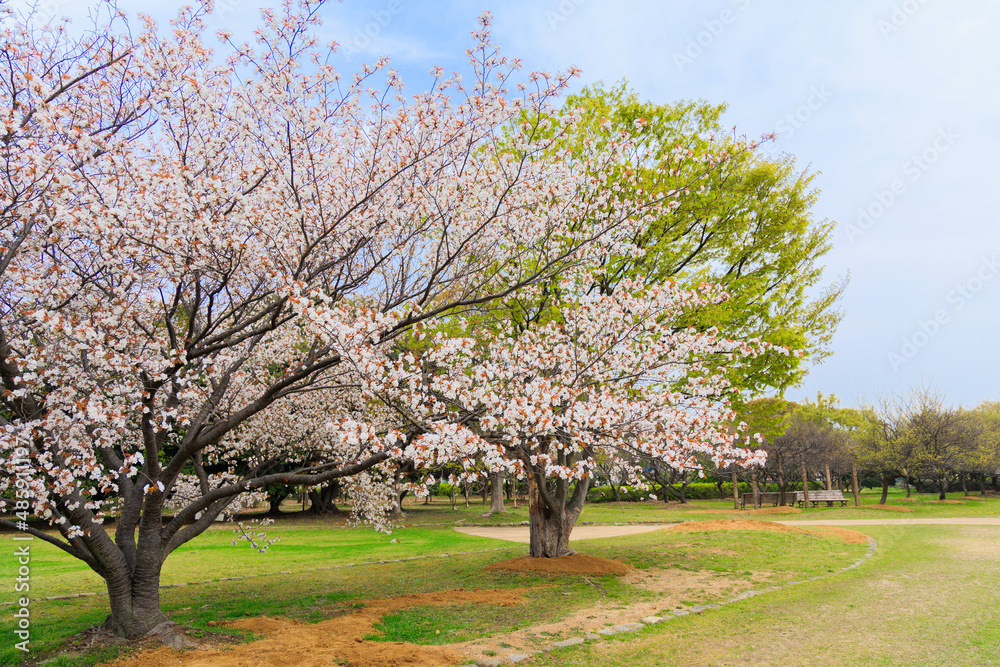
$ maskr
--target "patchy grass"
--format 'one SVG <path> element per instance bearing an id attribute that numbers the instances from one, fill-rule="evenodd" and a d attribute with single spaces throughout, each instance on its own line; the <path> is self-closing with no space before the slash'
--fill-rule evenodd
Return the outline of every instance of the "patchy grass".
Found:
<path id="1" fill-rule="evenodd" d="M 969 526 L 866 526 L 864 530 L 880 541 L 876 555 L 859 568 L 830 579 L 803 584 L 697 616 L 689 616 L 614 639 L 556 651 L 532 661 L 531 665 L 659 665 L 677 663 L 706 665 L 778 664 L 791 666 L 817 664 L 816 655 L 837 655 L 837 663 L 892 666 L 927 665 L 1000 665 L 1000 603 L 990 582 L 1000 579 L 1000 528 Z"/>
<path id="2" fill-rule="evenodd" d="M 220 581 L 217 570 L 233 565 L 210 557 L 201 560 L 200 575 L 211 582 L 161 590 L 163 609 L 175 622 L 215 632 L 208 623 L 257 616 L 280 616 L 310 622 L 350 612 L 359 601 L 385 598 L 403 594 L 459 589 L 532 587 L 523 606 L 453 605 L 407 609 L 385 616 L 372 637 L 382 640 L 424 643 L 452 643 L 554 622 L 574 612 L 598 604 L 621 606 L 658 599 L 662 594 L 639 579 L 627 583 L 616 577 L 553 576 L 527 572 L 515 573 L 483 569 L 487 564 L 524 554 L 525 546 L 481 538 L 479 546 L 502 545 L 499 551 L 397 563 L 374 564 L 348 568 L 310 570 L 301 566 L 338 550 L 337 537 L 349 545 L 358 535 L 350 531 L 330 530 L 322 543 L 297 546 L 298 564 L 291 574 Z M 662 530 L 635 536 L 586 541 L 588 554 L 623 560 L 657 577 L 710 577 L 716 584 L 708 595 L 698 586 L 683 593 L 688 604 L 714 601 L 759 582 L 783 581 L 838 567 L 852 560 L 863 547 L 803 534 L 741 533 L 673 534 Z M 98 596 L 32 604 L 32 647 L 53 656 L 67 638 L 105 619 L 106 601 Z M 425 528 L 425 548 L 456 553 L 469 542 L 449 528 Z M 87 665 L 100 661 L 90 655 L 61 657 L 64 665 Z M 8 647 L 0 656 L 0 664 L 18 664 L 23 656 Z M 255 559 L 277 559 L 289 567 L 278 546 L 273 553 Z M 786 557 L 790 550 L 809 557 L 793 560 Z M 33 570 L 33 579 L 45 580 L 44 569 Z"/>

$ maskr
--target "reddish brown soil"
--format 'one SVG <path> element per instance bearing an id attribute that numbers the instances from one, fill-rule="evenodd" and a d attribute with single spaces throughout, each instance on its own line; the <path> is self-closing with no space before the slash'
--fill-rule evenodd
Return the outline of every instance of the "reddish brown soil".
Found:
<path id="1" fill-rule="evenodd" d="M 623 575 L 633 569 L 630 565 L 617 561 L 579 554 L 555 558 L 533 558 L 528 556 L 516 558 L 492 564 L 486 568 L 513 571 L 527 571 L 558 574 L 607 575 Z"/>
<path id="2" fill-rule="evenodd" d="M 383 616 L 399 609 L 424 605 L 469 604 L 492 604 L 503 606 L 523 604 L 525 588 L 499 590 L 454 590 L 423 594 L 410 594 L 388 599 L 367 601 L 367 606 L 346 615 L 311 624 L 287 619 L 263 617 L 221 623 L 220 625 L 264 635 L 264 639 L 221 649 L 176 651 L 163 646 L 116 662 L 111 667 L 163 667 L 181 665 L 187 666 L 240 667 L 251 665 L 274 667 L 326 667 L 337 664 L 353 667 L 386 667 L 455 665 L 463 662 L 464 657 L 448 646 L 425 646 L 399 642 L 365 641 L 364 637 L 372 634 L 375 625 Z"/>
<path id="3" fill-rule="evenodd" d="M 804 530 L 770 521 L 761 521 L 749 519 L 719 519 L 721 520 L 698 521 L 685 522 L 663 529 L 674 532 L 697 532 L 743 530 L 785 532 L 795 532 L 804 533 Z"/>

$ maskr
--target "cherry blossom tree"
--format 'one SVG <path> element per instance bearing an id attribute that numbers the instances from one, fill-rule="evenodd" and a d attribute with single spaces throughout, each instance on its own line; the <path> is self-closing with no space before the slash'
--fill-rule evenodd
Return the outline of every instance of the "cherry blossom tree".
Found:
<path id="1" fill-rule="evenodd" d="M 557 113 L 551 103 L 572 74 L 532 74 L 515 87 L 518 63 L 506 60 L 489 41 L 487 16 L 473 38 L 470 81 L 438 72 L 430 91 L 405 98 L 398 76 L 383 61 L 343 79 L 314 35 L 322 2 L 306 0 L 266 13 L 253 43 L 238 43 L 222 32 L 218 55 L 206 42 L 203 18 L 211 4 L 183 10 L 164 32 L 146 17 L 140 30 L 115 16 L 108 26 L 73 42 L 64 26 L 32 32 L 7 8 L 0 16 L 4 37 L 0 149 L 0 379 L 2 383 L 0 509 L 17 514 L 18 526 L 83 561 L 108 584 L 108 630 L 135 638 L 168 621 L 159 608 L 160 567 L 172 552 L 207 529 L 219 515 L 253 503 L 269 484 L 321 485 L 340 478 L 351 485 L 356 509 L 376 521 L 385 504 L 391 456 L 419 457 L 446 425 L 428 433 L 393 420 L 387 412 L 357 401 L 357 385 L 368 382 L 354 362 L 378 357 L 421 321 L 461 316 L 605 255 L 637 251 L 625 241 L 669 204 L 631 184 L 607 189 L 594 176 L 605 166 L 643 158 L 626 140 L 562 153 L 555 142 L 561 127 L 572 127 L 573 111 Z M 580 476 L 555 439 L 522 465 Z M 25 524 L 31 516 L 48 521 L 57 534 Z M 462 352 L 450 343 L 440 355 Z"/>
<path id="2" fill-rule="evenodd" d="M 422 434 L 403 445 L 398 455 L 428 468 L 448 462 L 461 464 L 468 477 L 499 471 L 529 481 L 530 556 L 557 557 L 571 553 L 567 542 L 584 503 L 597 460 L 612 466 L 633 484 L 644 485 L 635 458 L 650 457 L 680 471 L 703 469 L 698 457 L 707 456 L 716 467 L 735 465 L 747 467 L 763 464 L 763 453 L 739 447 L 741 433 L 727 427 L 735 416 L 724 396 L 730 382 L 712 369 L 722 361 L 736 366 L 767 352 L 790 353 L 761 341 L 736 342 L 719 337 L 716 332 L 674 327 L 690 310 L 724 300 L 727 295 L 704 285 L 701 293 L 682 290 L 672 283 L 648 286 L 625 280 L 613 294 L 592 294 L 578 286 L 594 284 L 588 276 L 574 283 L 565 279 L 560 285 L 563 306 L 549 321 L 513 336 L 480 324 L 481 317 L 470 318 L 467 335 L 456 335 L 455 331 L 433 333 L 420 324 L 417 335 L 434 337 L 425 354 L 400 353 L 395 359 L 357 348 L 350 360 L 362 377 L 365 392 L 391 406 Z"/>

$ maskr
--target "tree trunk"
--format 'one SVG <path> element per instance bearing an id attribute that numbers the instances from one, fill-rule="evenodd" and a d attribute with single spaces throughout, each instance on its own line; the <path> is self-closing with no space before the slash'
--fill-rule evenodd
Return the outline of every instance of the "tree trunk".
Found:
<path id="1" fill-rule="evenodd" d="M 159 568 L 155 571 L 142 575 L 129 577 L 127 571 L 118 576 L 112 576 L 106 581 L 111 611 L 103 627 L 116 635 L 131 639 L 138 639 L 162 623 L 170 621 L 160 609 L 159 588 Z"/>
<path id="2" fill-rule="evenodd" d="M 986 493 L 986 477 L 985 473 L 981 473 L 979 477 L 980 485 L 980 495 L 985 497 Z"/>
<path id="3" fill-rule="evenodd" d="M 852 463 L 852 490 L 856 507 L 860 507 L 861 503 L 860 504 L 859 486 L 857 472 L 857 468 L 856 464 Z"/>
<path id="4" fill-rule="evenodd" d="M 504 499 L 504 489 L 505 477 L 503 472 L 497 472 L 490 476 L 490 480 L 491 506 L 488 515 L 496 514 L 505 512 Z"/>
<path id="5" fill-rule="evenodd" d="M 338 513 L 339 509 L 335 505 L 334 500 L 340 489 L 340 483 L 336 479 L 334 482 L 318 488 L 312 488 L 308 490 L 308 496 L 311 502 L 310 512 L 317 515 L 321 515 L 333 513 Z"/>
<path id="6" fill-rule="evenodd" d="M 879 504 L 884 505 L 886 504 L 888 492 L 889 484 L 895 479 L 895 475 L 881 475 L 882 492 Z"/>
<path id="7" fill-rule="evenodd" d="M 162 521 L 162 499 L 157 507 L 155 498 L 148 498 L 148 506 L 139 520 L 137 534 L 131 534 L 127 527 L 127 521 L 116 527 L 116 540 L 126 543 L 134 535 L 134 549 L 129 559 L 120 547 L 116 548 L 109 542 L 94 545 L 93 552 L 97 560 L 103 564 L 111 613 L 102 627 L 115 634 L 130 639 L 142 637 L 159 625 L 170 621 L 160 609 L 159 587 L 163 558 L 161 539 Z M 210 515 L 199 520 L 205 525 L 215 517 Z"/>
<path id="8" fill-rule="evenodd" d="M 760 509 L 760 492 L 758 482 L 758 474 L 756 470 L 754 470 L 751 478 L 754 509 Z"/>
<path id="9" fill-rule="evenodd" d="M 739 509 L 739 499 L 738 480 L 738 476 L 736 471 L 734 467 L 732 474 L 732 489 L 734 505 L 734 509 Z"/>
<path id="10" fill-rule="evenodd" d="M 939 500 L 946 500 L 946 483 L 943 475 L 938 477 L 939 496 Z"/>
<path id="11" fill-rule="evenodd" d="M 786 492 L 787 492 L 788 481 L 785 474 L 782 456 L 777 456 L 777 472 L 780 495 L 779 500 L 779 506 L 787 506 Z"/>
<path id="12" fill-rule="evenodd" d="M 969 495 L 967 483 L 967 477 L 964 472 L 960 474 L 960 479 L 963 495 L 967 496 Z"/>
<path id="13" fill-rule="evenodd" d="M 904 485 L 906 493 L 906 498 L 910 498 L 911 496 L 910 473 L 909 475 L 908 469 L 904 468 L 903 471 Z"/>
<path id="14" fill-rule="evenodd" d="M 808 483 L 808 475 L 804 457 L 801 464 L 801 470 L 803 498 L 803 507 L 808 508 L 810 505 Z"/>
<path id="15" fill-rule="evenodd" d="M 553 558 L 574 553 L 568 548 L 570 534 L 581 512 L 590 482 L 590 477 L 577 481 L 571 498 L 569 495 L 569 483 L 565 480 L 557 479 L 551 492 L 544 488 L 545 481 L 544 472 L 528 469 L 528 496 L 530 537 L 529 556 L 534 557 Z"/>
<path id="16" fill-rule="evenodd" d="M 621 499 L 620 486 L 616 486 L 609 476 L 609 484 L 614 492 L 616 502 L 620 503 Z M 530 494 L 530 481 L 529 483 L 529 496 Z"/>
<path id="17" fill-rule="evenodd" d="M 281 516 L 280 504 L 291 494 L 291 489 L 288 487 L 284 487 L 280 490 L 273 490 L 268 496 L 269 509 L 266 516 L 273 517 Z"/>
<path id="18" fill-rule="evenodd" d="M 833 489 L 831 472 L 830 467 L 828 462 L 824 464 L 825 469 L 826 489 L 828 491 L 832 491 Z"/>

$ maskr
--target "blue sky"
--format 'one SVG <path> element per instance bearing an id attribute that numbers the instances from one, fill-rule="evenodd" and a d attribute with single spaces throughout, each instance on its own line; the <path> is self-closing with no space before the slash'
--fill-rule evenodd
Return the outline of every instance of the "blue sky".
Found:
<path id="1" fill-rule="evenodd" d="M 936 386 L 953 402 L 971 405 L 988 398 L 1000 399 L 1000 358 L 995 349 L 1000 320 L 1000 228 L 995 198 L 1000 189 L 1000 39 L 1000 3 L 986 0 L 844 0 L 833 3 L 797 0 L 723 0 L 688 2 L 605 0 L 465 1 L 348 0 L 323 7 L 324 35 L 344 45 L 338 60 L 345 73 L 381 55 L 389 56 L 412 93 L 427 85 L 431 65 L 460 69 L 479 13 L 492 11 L 494 39 L 529 69 L 556 71 L 575 65 L 583 70 L 577 85 L 627 79 L 641 97 L 659 103 L 696 98 L 729 104 L 725 122 L 750 137 L 777 132 L 777 140 L 768 150 L 792 153 L 801 167 L 821 172 L 815 182 L 822 192 L 814 215 L 838 221 L 834 249 L 825 257 L 827 281 L 851 274 L 842 305 L 846 314 L 833 342 L 834 356 L 812 370 L 802 386 L 786 394 L 794 400 L 832 392 L 848 405 L 924 383 Z M 278 0 L 220 0 L 210 26 L 248 35 L 262 6 Z M 165 22 L 181 3 L 162 0 L 119 0 L 125 12 L 146 11 Z M 92 3 L 75 0 L 47 0 L 38 4 L 42 14 L 81 17 Z"/>

